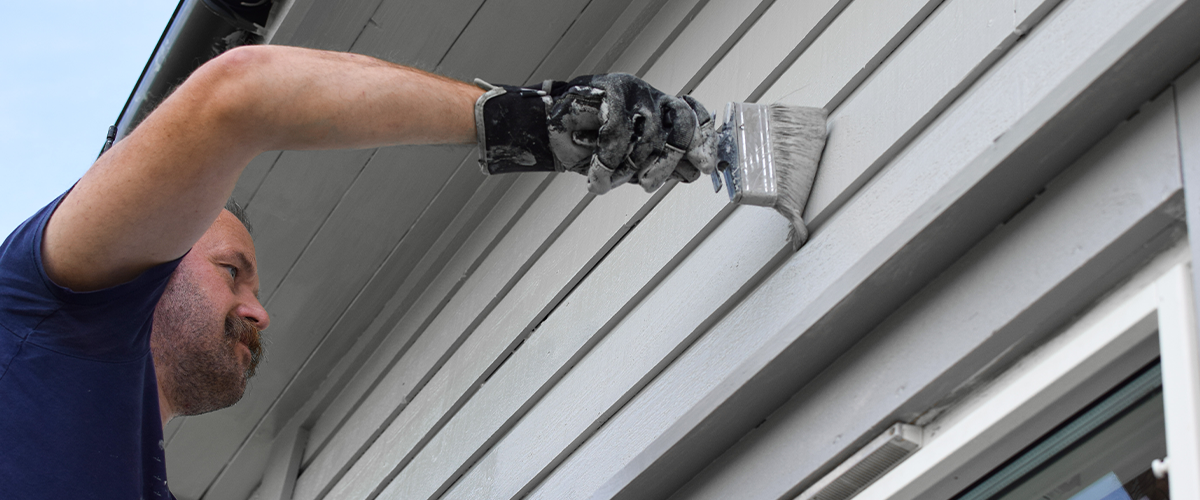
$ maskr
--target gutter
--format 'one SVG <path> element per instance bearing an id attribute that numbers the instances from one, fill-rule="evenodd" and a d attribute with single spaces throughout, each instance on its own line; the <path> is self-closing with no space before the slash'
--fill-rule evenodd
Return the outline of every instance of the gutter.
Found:
<path id="1" fill-rule="evenodd" d="M 267 18 L 273 5 L 272 0 L 181 0 L 166 27 L 115 124 L 109 129 L 107 141 L 101 153 L 113 143 L 127 136 L 172 90 L 186 79 L 196 68 L 225 51 L 241 45 L 261 43 Z"/>

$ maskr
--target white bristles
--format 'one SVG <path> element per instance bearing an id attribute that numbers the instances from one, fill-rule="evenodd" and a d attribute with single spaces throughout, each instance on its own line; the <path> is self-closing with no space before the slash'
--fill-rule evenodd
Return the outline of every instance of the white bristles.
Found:
<path id="1" fill-rule="evenodd" d="M 825 109 L 777 104 L 769 104 L 771 150 L 777 179 L 778 193 L 774 208 L 791 222 L 792 228 L 789 235 L 794 250 L 798 250 L 808 239 L 808 231 L 803 219 L 803 213 L 811 192 L 817 169 L 826 140 L 826 125 L 827 113 Z"/>

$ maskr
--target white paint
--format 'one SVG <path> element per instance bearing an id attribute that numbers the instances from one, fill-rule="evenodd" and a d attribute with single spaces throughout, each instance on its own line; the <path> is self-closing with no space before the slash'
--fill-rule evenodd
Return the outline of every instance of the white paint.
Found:
<path id="1" fill-rule="evenodd" d="M 1170 463 L 1170 494 L 1172 498 L 1200 498 L 1200 476 L 1194 472 L 1200 470 L 1200 336 L 1198 336 L 1190 270 L 1182 265 L 1174 268 L 1157 282 L 1158 320 L 1167 446 Z"/>

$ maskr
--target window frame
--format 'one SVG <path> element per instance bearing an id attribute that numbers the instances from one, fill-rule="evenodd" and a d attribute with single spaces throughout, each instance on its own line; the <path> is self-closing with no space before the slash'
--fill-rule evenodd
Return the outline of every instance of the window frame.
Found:
<path id="1" fill-rule="evenodd" d="M 931 437 L 928 428 L 926 441 L 922 448 L 855 497 L 859 500 L 905 500 L 921 498 L 948 482 L 959 480 L 955 473 L 980 461 L 987 451 L 1047 411 L 1054 411 L 1058 402 L 1123 357 L 1131 356 L 1137 347 L 1157 333 L 1163 377 L 1164 410 L 1170 468 L 1175 471 L 1200 470 L 1200 342 L 1198 338 L 1189 263 L 1176 263 L 1149 282 L 1135 279 L 1044 346 L 1035 351 L 961 407 L 960 411 Z M 1171 479 L 1171 498 L 1200 498 L 1200 478 L 1196 474 L 1172 474 Z M 1065 421 L 1076 409 L 1062 407 L 1057 420 Z"/>

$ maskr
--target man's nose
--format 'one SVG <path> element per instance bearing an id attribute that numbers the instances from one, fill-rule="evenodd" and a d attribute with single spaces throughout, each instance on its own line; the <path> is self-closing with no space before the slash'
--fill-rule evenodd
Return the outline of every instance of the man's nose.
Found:
<path id="1" fill-rule="evenodd" d="M 250 298 L 241 305 L 237 311 L 238 315 L 254 323 L 257 328 L 264 331 L 269 325 L 270 321 L 269 315 L 265 309 L 256 298 Z"/>

